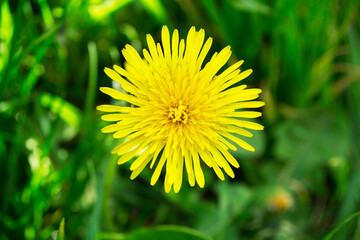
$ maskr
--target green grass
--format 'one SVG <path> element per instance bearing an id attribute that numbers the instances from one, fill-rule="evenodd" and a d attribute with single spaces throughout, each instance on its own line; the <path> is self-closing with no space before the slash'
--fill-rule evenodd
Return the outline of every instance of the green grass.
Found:
<path id="1" fill-rule="evenodd" d="M 0 174 L 2 178 L 0 186 L 0 239 L 199 239 L 229 240 L 242 239 L 360 239 L 359 202 L 360 148 L 360 41 L 359 0 L 302 1 L 276 0 L 200 0 L 151 0 L 93 1 L 1 0 L 0 6 Z M 247 80 L 247 85 L 264 89 L 261 97 L 266 103 L 261 120 L 266 129 L 249 141 L 257 151 L 252 154 L 241 150 L 232 153 L 242 166 L 236 171 L 236 178 L 221 183 L 210 170 L 205 170 L 206 185 L 204 189 L 190 188 L 186 182 L 179 194 L 165 194 L 160 180 L 154 188 L 149 185 L 152 170 L 147 169 L 134 181 L 130 180 L 129 164 L 117 167 L 115 157 L 109 153 L 118 142 L 99 131 L 104 126 L 95 105 L 110 103 L 110 99 L 98 91 L 99 86 L 111 86 L 112 82 L 103 72 L 103 68 L 124 62 L 120 51 L 128 42 L 139 51 L 146 46 L 145 37 L 148 32 L 158 41 L 162 25 L 178 29 L 183 38 L 191 26 L 205 29 L 206 35 L 214 38 L 212 53 L 230 44 L 234 53 L 229 63 L 244 59 L 244 69 L 252 68 L 255 72 Z M 283 208 L 275 201 L 280 198 L 290 203 Z"/>

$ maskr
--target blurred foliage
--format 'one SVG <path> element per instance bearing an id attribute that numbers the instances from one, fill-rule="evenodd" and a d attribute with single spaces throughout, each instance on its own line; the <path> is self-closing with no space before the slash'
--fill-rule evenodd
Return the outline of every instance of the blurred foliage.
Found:
<path id="1" fill-rule="evenodd" d="M 358 218 L 360 191 L 360 43 L 359 0 L 300 1 L 290 0 L 168 0 L 88 0 L 84 1 L 70 0 L 0 0 L 0 173 L 3 179 L 0 185 L 0 239 L 172 239 L 176 240 L 295 239 L 348 239 L 360 239 L 360 218 Z M 205 29 L 207 35 L 214 38 L 212 53 L 230 44 L 234 53 L 229 63 L 245 58 L 245 68 L 251 68 L 255 71 L 248 80 L 248 85 L 261 87 L 265 92 L 261 96 L 266 103 L 262 120 L 267 129 L 248 141 L 258 150 L 252 154 L 241 150 L 232 153 L 239 160 L 241 167 L 236 170 L 236 178 L 220 182 L 210 170 L 205 170 L 206 189 L 184 187 L 179 194 L 165 194 L 161 183 L 150 188 L 151 169 L 145 170 L 136 181 L 130 181 L 128 166 L 117 166 L 115 158 L 110 155 L 110 149 L 119 143 L 98 130 L 103 126 L 94 105 L 107 103 L 111 100 L 97 91 L 99 86 L 119 87 L 105 76 L 102 68 L 124 63 L 120 51 L 127 42 L 139 50 L 146 47 L 145 35 L 150 32 L 158 41 L 161 27 L 178 28 L 183 38 L 191 26 Z"/>

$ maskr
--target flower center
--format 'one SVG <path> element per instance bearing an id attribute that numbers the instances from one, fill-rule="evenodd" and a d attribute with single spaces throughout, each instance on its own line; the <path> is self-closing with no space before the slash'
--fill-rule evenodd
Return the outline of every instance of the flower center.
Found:
<path id="1" fill-rule="evenodd" d="M 183 105 L 182 101 L 178 101 L 180 102 L 174 106 L 169 108 L 169 114 L 168 114 L 170 121 L 171 119 L 173 123 L 177 122 L 181 122 L 186 124 L 188 120 L 189 114 L 189 113 L 186 106 L 184 105 Z"/>

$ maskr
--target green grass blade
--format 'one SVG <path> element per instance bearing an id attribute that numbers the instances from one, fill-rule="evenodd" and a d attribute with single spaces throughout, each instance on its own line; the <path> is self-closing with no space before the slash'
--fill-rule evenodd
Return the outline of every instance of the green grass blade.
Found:
<path id="1" fill-rule="evenodd" d="M 44 22 L 47 27 L 49 27 L 53 25 L 54 23 L 54 18 L 53 18 L 51 10 L 47 2 L 47 0 L 38 0 L 38 2 L 40 6 L 41 12 L 43 19 Z"/>
<path id="2" fill-rule="evenodd" d="M 56 96 L 52 96 L 51 94 L 47 93 L 43 93 L 40 97 L 40 102 L 44 107 L 48 107 L 54 114 L 56 114 L 66 122 L 70 125 L 76 128 L 80 127 L 81 114 L 80 110 L 72 104 L 61 98 Z"/>
<path id="3" fill-rule="evenodd" d="M 94 108 L 95 97 L 96 95 L 96 90 L 98 75 L 98 61 L 96 44 L 94 42 L 90 42 L 88 43 L 89 63 L 89 82 L 87 90 L 85 105 L 85 111 L 84 109 L 85 115 L 85 119 L 90 118 Z"/>
<path id="4" fill-rule="evenodd" d="M 360 215 L 360 212 L 358 212 L 353 214 L 341 223 L 334 229 L 324 238 L 322 239 L 325 240 L 329 240 L 333 238 L 331 237 L 334 237 L 337 232 L 351 221 L 356 218 L 356 217 Z"/>
<path id="5" fill-rule="evenodd" d="M 267 15 L 271 13 L 271 8 L 263 2 L 254 0 L 231 0 L 230 3 L 235 9 L 246 12 L 263 14 Z"/>
<path id="6" fill-rule="evenodd" d="M 64 240 L 65 238 L 65 220 L 63 217 L 60 223 L 58 231 L 57 240 Z"/>
<path id="7" fill-rule="evenodd" d="M 0 20 L 0 37 L 1 35 L 0 42 L 0 73 L 0 75 L 5 65 L 9 58 L 10 50 L 10 46 L 12 39 L 14 29 L 12 17 L 8 3 L 6 0 L 4 0 L 0 6 L 0 13 L 1 11 Z M 1 79 L 0 77 L 0 81 L 1 83 Z"/>
<path id="8" fill-rule="evenodd" d="M 128 4 L 134 1 L 132 0 L 116 0 L 118 1 L 112 0 L 114 1 L 106 1 L 100 5 L 93 5 L 89 6 L 88 11 L 93 20 L 98 21 L 99 21 L 112 13 L 117 11 L 124 7 Z"/>
<path id="9" fill-rule="evenodd" d="M 166 24 L 168 18 L 167 15 L 166 11 L 160 0 L 141 0 L 141 2 L 145 9 L 152 15 L 162 24 Z"/>

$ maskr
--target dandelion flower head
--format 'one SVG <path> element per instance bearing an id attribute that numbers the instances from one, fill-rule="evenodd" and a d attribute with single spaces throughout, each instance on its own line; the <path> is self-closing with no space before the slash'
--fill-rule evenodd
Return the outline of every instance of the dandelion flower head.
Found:
<path id="1" fill-rule="evenodd" d="M 204 65 L 204 60 L 212 44 L 212 38 L 208 38 L 204 44 L 205 34 L 203 28 L 196 32 L 195 27 L 191 27 L 185 40 L 179 38 L 178 30 L 174 30 L 171 37 L 168 28 L 164 26 L 161 33 L 161 44 L 155 42 L 151 35 L 146 36 L 148 48 L 143 50 L 143 59 L 132 46 L 126 45 L 122 52 L 126 61 L 123 68 L 116 65 L 111 69 L 105 67 L 105 73 L 113 80 L 120 83 L 124 92 L 107 87 L 101 87 L 100 90 L 113 98 L 127 102 L 129 106 L 101 105 L 96 108 L 107 113 L 100 118 L 105 121 L 114 122 L 101 130 L 105 133 L 113 133 L 114 138 L 128 138 L 111 152 L 120 156 L 117 164 L 122 164 L 135 158 L 130 167 L 132 179 L 136 178 L 148 164 L 154 171 L 150 182 L 153 186 L 159 178 L 164 168 L 165 174 L 164 187 L 166 192 L 170 192 L 172 187 L 176 193 L 180 190 L 183 180 L 183 173 L 186 171 L 190 186 L 195 186 L 195 182 L 202 188 L 205 183 L 204 174 L 201 167 L 202 163 L 213 169 L 215 173 L 220 179 L 224 180 L 224 172 L 232 178 L 236 177 L 231 166 L 239 168 L 237 160 L 229 153 L 229 149 L 236 151 L 238 149 L 233 144 L 250 151 L 254 151 L 253 147 L 237 136 L 252 137 L 252 133 L 246 129 L 262 130 L 264 126 L 242 118 L 255 118 L 261 116 L 261 112 L 242 110 L 246 108 L 258 108 L 265 104 L 261 101 L 251 101 L 259 97 L 261 89 L 247 89 L 245 85 L 237 84 L 251 74 L 252 70 L 240 71 L 240 67 L 244 61 L 238 61 L 218 75 L 219 70 L 226 64 L 231 55 L 230 46 L 226 47 L 218 53 L 214 53 L 209 62 Z"/>

